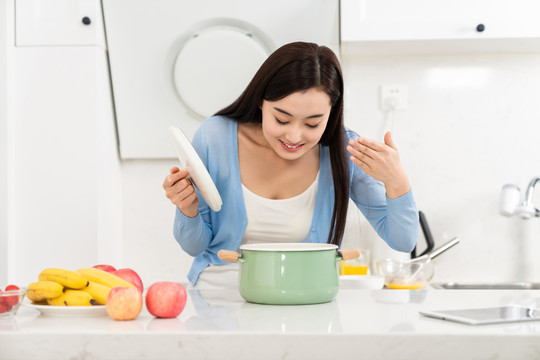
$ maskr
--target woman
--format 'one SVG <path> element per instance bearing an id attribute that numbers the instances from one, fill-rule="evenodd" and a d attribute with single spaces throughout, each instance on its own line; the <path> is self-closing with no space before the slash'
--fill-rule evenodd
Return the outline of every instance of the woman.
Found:
<path id="1" fill-rule="evenodd" d="M 217 256 L 219 249 L 236 250 L 241 244 L 261 242 L 311 242 L 340 244 L 344 232 L 349 196 L 382 238 L 395 250 L 411 252 L 416 242 L 418 230 L 418 217 L 408 178 L 400 162 L 398 152 L 388 132 L 383 143 L 357 137 L 353 132 L 345 130 L 343 122 L 343 79 L 338 59 L 329 48 L 310 43 L 297 42 L 282 46 L 265 61 L 245 90 L 235 102 L 203 122 L 193 138 L 193 144 L 215 183 L 223 199 L 222 209 L 216 213 L 211 210 L 190 182 L 187 170 L 172 169 L 163 184 L 167 197 L 177 206 L 174 228 L 174 236 L 182 248 L 195 258 L 187 279 L 195 286 L 200 279 L 208 284 L 226 283 L 234 280 L 237 274 L 233 266 L 225 266 Z"/>

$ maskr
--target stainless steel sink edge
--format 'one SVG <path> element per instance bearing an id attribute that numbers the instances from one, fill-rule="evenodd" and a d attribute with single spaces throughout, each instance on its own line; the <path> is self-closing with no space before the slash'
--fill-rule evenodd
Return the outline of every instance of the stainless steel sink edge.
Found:
<path id="1" fill-rule="evenodd" d="M 436 289 L 457 290 L 540 290 L 540 282 L 477 282 L 473 283 L 457 282 L 446 282 L 442 283 L 431 283 L 431 287 Z"/>

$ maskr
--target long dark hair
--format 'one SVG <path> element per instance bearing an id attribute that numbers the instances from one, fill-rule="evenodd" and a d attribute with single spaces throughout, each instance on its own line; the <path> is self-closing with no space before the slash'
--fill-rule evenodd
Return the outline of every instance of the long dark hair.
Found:
<path id="1" fill-rule="evenodd" d="M 343 121 L 343 80 L 341 68 L 337 57 L 329 48 L 312 43 L 294 42 L 283 46 L 278 49 L 267 58 L 239 98 L 230 105 L 214 114 L 230 117 L 240 122 L 262 122 L 262 113 L 260 109 L 263 100 L 272 101 L 277 101 L 295 92 L 307 90 L 313 88 L 321 88 L 330 98 L 332 107 L 326 128 L 319 142 L 323 146 L 329 147 L 334 188 L 334 206 L 332 215 L 330 231 L 327 242 L 340 245 L 344 233 L 349 197 L 349 183 L 348 158 L 345 149 L 345 131 Z"/>

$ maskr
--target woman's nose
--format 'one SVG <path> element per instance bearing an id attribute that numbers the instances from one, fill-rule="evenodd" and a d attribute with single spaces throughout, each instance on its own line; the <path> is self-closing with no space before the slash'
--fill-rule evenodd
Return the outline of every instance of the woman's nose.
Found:
<path id="1" fill-rule="evenodd" d="M 287 141 L 290 142 L 291 145 L 294 145 L 302 141 L 302 131 L 301 127 L 296 126 L 292 126 L 290 130 L 287 135 Z"/>

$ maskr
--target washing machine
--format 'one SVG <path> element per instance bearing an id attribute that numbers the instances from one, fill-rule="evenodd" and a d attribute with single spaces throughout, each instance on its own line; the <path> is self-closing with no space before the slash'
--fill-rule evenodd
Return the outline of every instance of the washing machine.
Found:
<path id="1" fill-rule="evenodd" d="M 175 158 L 175 154 L 168 138 L 167 130 L 168 126 L 178 126 L 190 139 L 204 119 L 234 101 L 241 93 L 266 57 L 280 46 L 293 41 L 307 41 L 329 46 L 339 57 L 339 0 L 274 0 L 270 1 L 238 0 L 102 0 L 105 29 L 121 158 L 127 159 Z"/>

